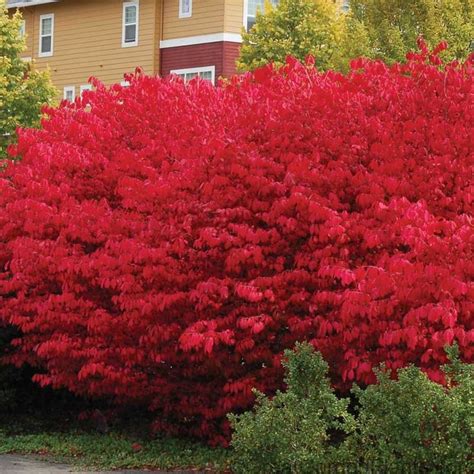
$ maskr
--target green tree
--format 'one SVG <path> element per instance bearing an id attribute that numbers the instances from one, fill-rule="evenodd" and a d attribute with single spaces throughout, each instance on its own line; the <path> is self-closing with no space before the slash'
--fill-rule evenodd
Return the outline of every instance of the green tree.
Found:
<path id="1" fill-rule="evenodd" d="M 15 132 L 17 127 L 34 127 L 39 125 L 42 105 L 51 103 L 57 92 L 50 82 L 49 73 L 36 71 L 32 69 L 31 65 L 21 59 L 21 54 L 25 48 L 25 42 L 21 35 L 20 30 L 22 19 L 19 11 L 10 17 L 5 6 L 4 0 L 0 0 L 0 160 L 6 157 L 6 147 L 15 140 Z"/>
<path id="2" fill-rule="evenodd" d="M 471 43 L 474 39 L 474 0 L 412 0 L 408 1 L 396 0 L 350 0 L 350 13 L 348 14 L 345 32 L 341 46 L 344 56 L 348 58 L 363 56 L 384 60 L 388 63 L 404 60 L 408 51 L 417 49 L 416 40 L 421 34 L 431 49 L 445 39 L 449 47 L 442 55 L 444 60 L 465 59 L 471 51 Z"/>
<path id="3" fill-rule="evenodd" d="M 345 21 L 345 16 L 340 7 L 339 3 L 331 0 L 281 0 L 277 8 L 273 8 L 269 1 L 265 5 L 265 14 L 258 12 L 255 24 L 249 31 L 243 33 L 243 43 L 241 49 L 240 57 L 237 62 L 238 69 L 242 71 L 255 69 L 269 62 L 274 62 L 277 66 L 284 64 L 286 57 L 290 55 L 302 61 L 309 55 L 313 55 L 316 59 L 317 66 L 322 70 L 338 67 L 341 63 L 340 50 L 339 45 L 342 38 Z"/>

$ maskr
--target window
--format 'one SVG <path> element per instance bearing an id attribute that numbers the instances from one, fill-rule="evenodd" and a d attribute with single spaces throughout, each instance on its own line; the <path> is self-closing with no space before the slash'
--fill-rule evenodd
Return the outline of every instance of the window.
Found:
<path id="1" fill-rule="evenodd" d="M 92 90 L 92 85 L 90 84 L 85 84 L 80 86 L 80 92 L 81 98 L 84 91 L 88 91 Z"/>
<path id="2" fill-rule="evenodd" d="M 192 0 L 179 0 L 179 18 L 188 18 L 192 16 Z"/>
<path id="3" fill-rule="evenodd" d="M 50 14 L 46 15 L 40 15 L 40 27 L 39 50 L 39 56 L 41 57 L 52 56 L 53 54 L 54 22 L 54 14 Z"/>
<path id="4" fill-rule="evenodd" d="M 73 102 L 75 99 L 75 87 L 73 86 L 67 86 L 65 87 L 64 88 L 64 93 L 63 97 L 65 101 L 66 100 L 70 102 Z"/>
<path id="5" fill-rule="evenodd" d="M 130 47 L 138 45 L 138 37 L 139 5 L 138 1 L 134 1 L 130 2 L 123 2 L 123 20 L 122 43 L 122 47 Z"/>
<path id="6" fill-rule="evenodd" d="M 244 27 L 249 31 L 256 22 L 257 11 L 262 13 L 264 9 L 265 0 L 244 0 Z M 270 3 L 275 7 L 279 5 L 279 0 L 270 0 Z"/>
<path id="7" fill-rule="evenodd" d="M 19 33 L 20 37 L 23 38 L 25 37 L 26 31 L 26 25 L 25 20 L 22 20 L 20 24 Z"/>
<path id="8" fill-rule="evenodd" d="M 213 85 L 215 82 L 215 66 L 205 66 L 207 67 L 191 68 L 187 69 L 175 70 L 170 71 L 171 74 L 174 74 L 182 78 L 185 82 L 189 82 L 192 78 L 199 77 L 202 79 L 210 81 Z"/>

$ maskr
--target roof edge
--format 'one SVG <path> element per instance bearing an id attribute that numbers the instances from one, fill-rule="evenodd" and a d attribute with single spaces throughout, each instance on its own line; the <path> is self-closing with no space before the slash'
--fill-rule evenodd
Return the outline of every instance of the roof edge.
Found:
<path id="1" fill-rule="evenodd" d="M 56 3 L 61 0 L 7 0 L 6 5 L 8 9 L 29 7 L 39 5 L 51 3 Z"/>

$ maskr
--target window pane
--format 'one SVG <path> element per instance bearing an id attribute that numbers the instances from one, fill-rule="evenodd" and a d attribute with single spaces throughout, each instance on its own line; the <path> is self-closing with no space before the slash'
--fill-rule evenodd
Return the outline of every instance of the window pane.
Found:
<path id="1" fill-rule="evenodd" d="M 212 72 L 210 71 L 204 71 L 199 74 L 201 78 L 205 80 L 212 81 Z"/>
<path id="2" fill-rule="evenodd" d="M 51 36 L 41 37 L 41 51 L 42 53 L 51 52 L 52 40 Z"/>
<path id="3" fill-rule="evenodd" d="M 265 0 L 248 0 L 247 22 L 247 31 L 255 24 L 256 19 L 257 11 L 264 12 Z M 279 5 L 279 0 L 271 0 L 271 4 L 275 7 Z"/>
<path id="4" fill-rule="evenodd" d="M 248 3 L 248 15 L 251 16 L 256 16 L 257 9 L 259 11 L 263 11 L 264 5 L 264 0 L 249 0 Z"/>
<path id="5" fill-rule="evenodd" d="M 247 30 L 250 30 L 252 28 L 256 21 L 256 17 L 252 16 L 248 16 L 247 19 Z"/>
<path id="6" fill-rule="evenodd" d="M 193 72 L 191 73 L 187 73 L 186 75 L 186 79 L 184 80 L 189 81 L 194 78 L 198 76 L 198 73 L 197 72 Z"/>
<path id="7" fill-rule="evenodd" d="M 125 8 L 125 24 L 127 24 L 136 23 L 137 19 L 137 10 L 136 6 L 130 6 Z"/>
<path id="8" fill-rule="evenodd" d="M 190 13 L 190 8 L 191 0 L 182 0 L 182 12 L 180 13 L 186 14 Z"/>
<path id="9" fill-rule="evenodd" d="M 125 41 L 126 43 L 135 42 L 136 40 L 136 24 L 134 25 L 129 25 L 125 26 Z"/>
<path id="10" fill-rule="evenodd" d="M 91 91 L 92 89 L 92 85 L 90 84 L 86 84 L 88 85 L 81 85 L 80 87 L 80 91 L 82 97 L 83 92 L 86 91 Z"/>
<path id="11" fill-rule="evenodd" d="M 65 89 L 64 99 L 70 102 L 72 102 L 74 99 L 74 90 L 72 89 L 67 89 L 66 91 Z"/>
<path id="12" fill-rule="evenodd" d="M 42 19 L 42 35 L 50 35 L 52 31 L 52 19 L 50 18 L 45 18 L 47 19 Z"/>

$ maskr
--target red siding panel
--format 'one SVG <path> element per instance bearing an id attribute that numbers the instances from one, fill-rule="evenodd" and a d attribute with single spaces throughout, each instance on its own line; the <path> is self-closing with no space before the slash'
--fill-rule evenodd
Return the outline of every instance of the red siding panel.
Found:
<path id="1" fill-rule="evenodd" d="M 215 66 L 216 72 L 216 79 L 220 76 L 229 76 L 235 73 L 235 61 L 238 55 L 240 44 L 229 42 L 215 42 L 196 45 L 167 48 L 161 49 L 161 59 L 160 63 L 161 75 L 165 76 L 169 74 L 171 70 L 183 69 L 208 66 Z"/>
<path id="2" fill-rule="evenodd" d="M 223 76 L 228 77 L 233 76 L 236 72 L 236 60 L 239 55 L 240 51 L 240 43 L 228 42 L 224 42 L 223 67 Z"/>

